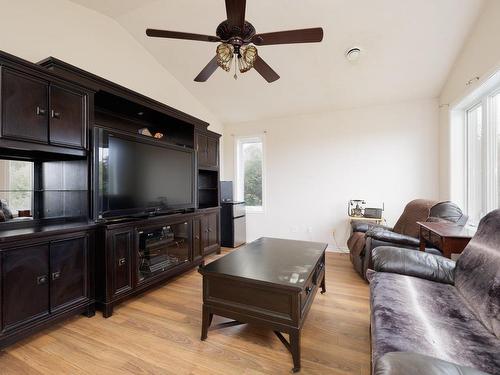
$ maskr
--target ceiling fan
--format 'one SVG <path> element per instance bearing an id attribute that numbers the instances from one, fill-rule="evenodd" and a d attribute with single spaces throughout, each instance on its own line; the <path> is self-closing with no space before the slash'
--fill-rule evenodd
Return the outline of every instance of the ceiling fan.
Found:
<path id="1" fill-rule="evenodd" d="M 244 73 L 253 68 L 268 82 L 273 82 L 281 78 L 259 55 L 256 46 L 284 44 L 321 42 L 323 38 L 323 28 L 313 28 L 257 34 L 253 25 L 245 20 L 246 0 L 225 0 L 227 16 L 227 20 L 220 23 L 216 30 L 216 36 L 152 29 L 147 29 L 146 34 L 151 37 L 159 37 L 221 43 L 217 47 L 215 56 L 206 66 L 194 80 L 198 82 L 205 82 L 219 67 L 229 72 L 234 61 L 235 68 Z M 235 79 L 238 77 L 235 71 Z"/>

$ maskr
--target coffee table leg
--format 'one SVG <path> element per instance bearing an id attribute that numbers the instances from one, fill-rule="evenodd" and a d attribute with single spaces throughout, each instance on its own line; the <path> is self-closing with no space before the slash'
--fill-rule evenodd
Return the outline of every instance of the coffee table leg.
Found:
<path id="1" fill-rule="evenodd" d="M 202 325 L 201 340 L 203 341 L 207 339 L 208 329 L 212 323 L 213 315 L 210 311 L 210 310 L 207 306 L 203 305 L 202 310 Z"/>
<path id="2" fill-rule="evenodd" d="M 326 278 L 326 272 L 325 272 L 322 279 L 321 284 L 321 286 L 320 284 L 322 291 L 321 289 L 321 294 L 327 293 L 326 292 L 326 284 L 325 280 Z"/>
<path id="3" fill-rule="evenodd" d="M 294 365 L 294 368 L 291 370 L 295 373 L 300 371 L 301 365 L 301 361 L 300 356 L 301 358 L 300 347 L 300 330 L 298 330 L 290 332 L 289 336 L 290 340 L 290 347 Z"/>

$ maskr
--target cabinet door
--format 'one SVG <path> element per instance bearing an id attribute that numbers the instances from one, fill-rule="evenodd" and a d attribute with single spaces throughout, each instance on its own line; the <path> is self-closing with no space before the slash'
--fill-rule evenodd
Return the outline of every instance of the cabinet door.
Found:
<path id="1" fill-rule="evenodd" d="M 81 148 L 86 148 L 86 98 L 85 94 L 55 85 L 50 85 L 50 97 L 51 103 L 49 135 L 51 144 Z"/>
<path id="2" fill-rule="evenodd" d="M 44 143 L 48 143 L 48 83 L 30 76 L 7 69 L 2 68 L 1 101 L 1 133 L 2 137 L 21 140 L 34 141 Z"/>
<path id="3" fill-rule="evenodd" d="M 133 240 L 132 231 L 126 231 L 124 232 L 116 232 L 112 233 L 110 258 L 108 258 L 111 269 L 112 281 L 111 286 L 112 284 L 111 292 L 113 296 L 119 294 L 120 294 L 132 289 L 132 264 Z"/>
<path id="4" fill-rule="evenodd" d="M 202 257 L 203 257 L 203 252 L 204 248 L 203 243 L 202 224 L 202 219 L 201 217 L 197 217 L 193 219 L 193 261 L 195 261 Z"/>
<path id="5" fill-rule="evenodd" d="M 51 290 L 50 297 L 51 313 L 70 305 L 78 303 L 87 298 L 87 256 L 88 258 L 87 236 L 85 235 L 80 237 L 51 242 L 50 247 L 50 268 Z"/>
<path id="6" fill-rule="evenodd" d="M 49 248 L 48 244 L 42 244 L 40 245 L 29 246 L 6 251 L 2 255 L 2 331 L 7 331 L 38 318 L 48 315 L 49 311 Z"/>
<path id="7" fill-rule="evenodd" d="M 213 246 L 218 246 L 219 242 L 219 214 L 217 213 L 212 213 L 208 215 L 208 246 L 212 247 Z"/>
<path id="8" fill-rule="evenodd" d="M 207 136 L 206 136 L 202 134 L 196 134 L 196 140 L 197 154 L 198 166 L 207 166 L 207 156 L 208 158 L 207 152 L 208 154 L 207 145 Z"/>
<path id="9" fill-rule="evenodd" d="M 212 167 L 218 167 L 218 140 L 214 138 L 207 138 L 207 166 Z"/>

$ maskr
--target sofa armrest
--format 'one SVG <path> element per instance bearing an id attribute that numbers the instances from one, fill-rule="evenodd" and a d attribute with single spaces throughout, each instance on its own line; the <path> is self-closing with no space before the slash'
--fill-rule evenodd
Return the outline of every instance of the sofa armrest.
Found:
<path id="1" fill-rule="evenodd" d="M 386 246 L 382 246 L 374 249 L 372 253 L 373 269 L 378 272 L 388 272 L 417 277 L 428 280 L 448 284 L 454 284 L 454 278 L 455 262 L 447 258 L 419 251 L 401 248 Z"/>
<path id="2" fill-rule="evenodd" d="M 405 352 L 392 352 L 386 354 L 377 361 L 373 373 L 375 375 L 440 375 L 444 374 L 449 375 L 489 375 L 476 369 L 466 367 L 436 358 L 415 353 Z"/>
<path id="3" fill-rule="evenodd" d="M 351 224 L 352 232 L 360 232 L 364 233 L 372 229 L 381 229 L 390 230 L 392 229 L 388 227 L 383 225 L 373 223 L 364 221 L 352 221 Z"/>
<path id="4" fill-rule="evenodd" d="M 382 229 L 373 228 L 366 232 L 366 236 L 381 241 L 408 246 L 419 247 L 420 243 L 419 239 L 413 237 Z"/>

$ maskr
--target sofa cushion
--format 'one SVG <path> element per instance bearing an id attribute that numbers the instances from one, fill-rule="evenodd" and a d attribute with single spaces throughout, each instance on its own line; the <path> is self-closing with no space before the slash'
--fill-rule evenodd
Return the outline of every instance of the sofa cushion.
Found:
<path id="1" fill-rule="evenodd" d="M 471 368 L 440 360 L 433 357 L 420 355 L 415 353 L 396 352 L 386 354 L 375 364 L 374 375 L 461 375 L 489 375 L 481 371 Z"/>
<path id="2" fill-rule="evenodd" d="M 500 210 L 494 210 L 483 218 L 480 223 L 476 234 L 462 253 L 457 262 L 455 273 L 455 285 L 460 293 L 467 301 L 479 320 L 498 338 L 500 338 Z"/>
<path id="3" fill-rule="evenodd" d="M 372 359 L 374 363 L 385 354 L 391 352 L 413 352 L 481 370 L 492 374 L 497 373 L 500 366 L 500 347 L 499 340 L 481 324 L 454 286 L 398 274 L 377 272 L 370 277 L 372 320 Z"/>

